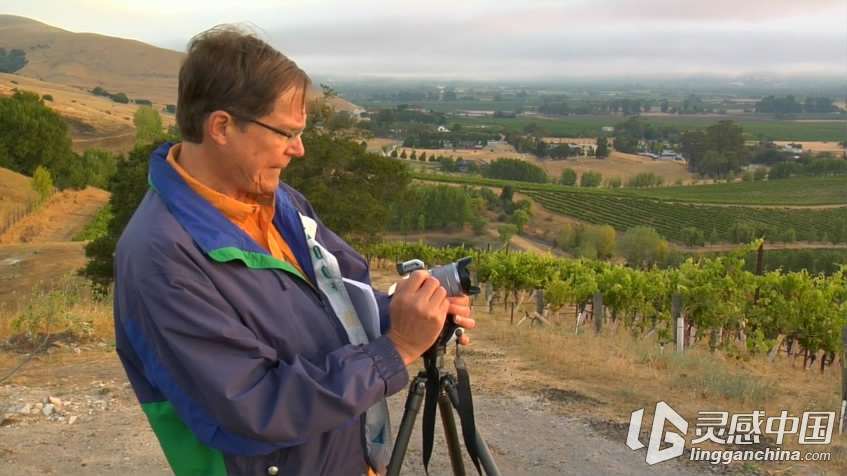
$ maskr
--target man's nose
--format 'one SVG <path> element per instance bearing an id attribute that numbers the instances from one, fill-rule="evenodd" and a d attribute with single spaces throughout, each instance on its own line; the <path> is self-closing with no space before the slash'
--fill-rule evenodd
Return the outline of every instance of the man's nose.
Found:
<path id="1" fill-rule="evenodd" d="M 289 146 L 285 153 L 293 157 L 302 157 L 305 153 L 305 148 L 303 143 L 302 136 L 298 136 Z"/>

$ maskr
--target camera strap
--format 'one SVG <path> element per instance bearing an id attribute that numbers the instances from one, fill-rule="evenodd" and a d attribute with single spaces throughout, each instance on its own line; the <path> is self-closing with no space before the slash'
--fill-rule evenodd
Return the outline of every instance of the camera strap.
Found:
<path id="1" fill-rule="evenodd" d="M 459 401 L 458 410 L 464 441 L 470 457 L 479 474 L 481 475 L 479 459 L 479 453 L 478 442 L 476 438 L 476 429 L 469 374 L 464 361 L 459 354 L 457 342 L 455 363 L 458 383 L 458 391 Z"/>
<path id="2" fill-rule="evenodd" d="M 457 341 L 455 362 L 457 378 L 457 388 L 459 403 L 457 408 L 462 429 L 463 439 L 469 455 L 480 476 L 481 472 L 479 460 L 479 448 L 477 447 L 476 430 L 469 374 L 465 364 L 459 353 L 459 345 Z M 422 427 L 423 453 L 423 465 L 428 476 L 428 463 L 430 459 L 433 447 L 436 408 L 440 394 L 440 376 L 438 368 L 434 366 L 427 366 L 426 371 L 426 390 L 424 404 Z"/>

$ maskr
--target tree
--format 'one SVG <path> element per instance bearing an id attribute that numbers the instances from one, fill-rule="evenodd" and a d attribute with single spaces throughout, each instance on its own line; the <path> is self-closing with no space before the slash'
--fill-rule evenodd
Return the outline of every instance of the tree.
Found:
<path id="1" fill-rule="evenodd" d="M 161 118 L 158 112 L 149 106 L 139 106 L 134 113 L 133 121 L 136 128 L 136 142 L 144 144 L 157 141 L 161 142 L 162 137 L 164 136 Z"/>
<path id="2" fill-rule="evenodd" d="M 111 285 L 114 279 L 113 269 L 114 263 L 114 252 L 118 239 L 149 188 L 147 179 L 148 165 L 150 157 L 159 144 L 138 144 L 128 155 L 127 159 L 118 161 L 115 173 L 111 175 L 108 189 L 111 193 L 109 205 L 113 213 L 112 217 L 107 226 L 106 234 L 88 243 L 85 248 L 85 254 L 88 259 L 86 266 L 81 270 L 81 274 L 89 279 L 98 290 L 104 291 Z"/>
<path id="3" fill-rule="evenodd" d="M 4 167 L 25 175 L 31 176 L 38 167 L 42 166 L 50 172 L 55 185 L 62 190 L 66 185 L 62 172 L 74 156 L 67 122 L 54 110 L 45 105 L 42 98 L 37 94 L 30 92 L 15 91 L 11 97 L 0 99 L 0 150 L 0 167 Z"/>
<path id="4" fill-rule="evenodd" d="M 484 216 L 478 215 L 474 215 L 471 220 L 471 224 L 472 230 L 475 236 L 480 236 L 483 234 L 488 223 L 488 220 Z"/>
<path id="5" fill-rule="evenodd" d="M 590 231 L 591 241 L 594 245 L 598 259 L 606 260 L 613 257 L 616 249 L 616 230 L 610 225 L 593 226 Z"/>
<path id="6" fill-rule="evenodd" d="M 504 224 L 498 228 L 499 238 L 500 242 L 504 245 L 510 241 L 512 237 L 518 233 L 518 229 L 516 225 L 512 224 Z"/>
<path id="7" fill-rule="evenodd" d="M 606 137 L 599 137 L 596 142 L 597 148 L 596 147 L 595 158 L 603 158 L 608 157 L 609 153 L 608 145 L 608 141 Z"/>
<path id="8" fill-rule="evenodd" d="M 574 169 L 570 168 L 566 168 L 561 172 L 560 183 L 563 185 L 567 185 L 571 186 L 576 184 L 577 180 L 577 173 Z"/>
<path id="9" fill-rule="evenodd" d="M 649 268 L 665 259 L 668 253 L 668 243 L 651 227 L 643 226 L 639 226 L 630 229 L 625 232 L 621 238 L 619 244 L 619 249 L 622 255 L 631 266 Z"/>
<path id="10" fill-rule="evenodd" d="M 516 226 L 518 234 L 523 232 L 524 227 L 525 227 L 529 220 L 529 214 L 524 210 L 516 210 L 512 216 L 510 222 Z"/>
<path id="11" fill-rule="evenodd" d="M 407 165 L 399 161 L 363 150 L 356 141 L 319 132 L 308 126 L 302 137 L 306 153 L 303 158 L 292 161 L 282 173 L 282 178 L 308 198 L 324 223 L 340 235 L 351 240 L 360 239 L 367 241 L 377 239 L 388 223 L 389 211 L 383 204 L 401 200 L 411 180 Z"/>
<path id="12" fill-rule="evenodd" d="M 53 181 L 49 171 L 42 166 L 38 166 L 33 175 L 31 184 L 33 189 L 37 194 L 39 198 L 39 202 L 44 202 L 52 195 L 53 189 Z"/>
<path id="13" fill-rule="evenodd" d="M 602 174 L 598 172 L 586 171 L 581 175 L 580 182 L 580 187 L 598 187 L 602 182 Z"/>
<path id="14" fill-rule="evenodd" d="M 514 189 L 511 185 L 507 185 L 502 188 L 499 198 L 502 203 L 508 203 L 512 202 L 514 194 Z"/>

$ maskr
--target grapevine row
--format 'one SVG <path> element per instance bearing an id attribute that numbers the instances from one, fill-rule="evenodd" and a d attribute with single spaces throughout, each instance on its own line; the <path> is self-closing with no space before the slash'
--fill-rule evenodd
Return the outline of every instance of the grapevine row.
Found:
<path id="1" fill-rule="evenodd" d="M 832 275 L 811 275 L 806 272 L 784 273 L 777 271 L 756 275 L 744 269 L 743 255 L 759 247 L 760 239 L 730 254 L 712 258 L 688 259 L 679 268 L 639 270 L 602 261 L 580 260 L 498 250 L 487 252 L 460 247 L 434 248 L 422 244 L 382 243 L 359 247 L 372 263 L 383 266 L 410 259 L 421 259 L 430 267 L 446 264 L 467 256 L 475 258 L 472 265 L 477 283 L 489 283 L 494 290 L 509 293 L 542 289 L 545 302 L 553 312 L 569 305 L 584 305 L 597 293 L 602 293 L 603 304 L 613 317 L 637 333 L 663 328 L 659 335 L 668 340 L 671 327 L 671 302 L 674 294 L 681 295 L 683 316 L 699 335 L 713 331 L 722 331 L 724 335 L 735 336 L 743 333 L 746 351 L 754 354 L 768 352 L 785 340 L 793 340 L 810 353 L 825 352 L 831 356 L 840 351 L 842 326 L 847 326 L 847 266 L 843 265 Z M 720 343 L 728 346 L 730 338 Z"/>
<path id="2" fill-rule="evenodd" d="M 607 195 L 589 195 L 575 192 L 557 191 L 524 191 L 525 194 L 549 210 L 595 224 L 608 224 L 621 231 L 637 226 L 651 226 L 668 239 L 683 240 L 683 228 L 690 227 L 697 228 L 707 235 L 714 229 L 723 237 L 734 223 L 746 223 L 758 228 L 774 230 L 794 229 L 799 240 L 821 241 L 824 236 L 837 243 L 847 242 L 847 217 L 843 208 L 819 209 L 821 210 L 762 208 L 735 206 L 714 206 L 672 203 L 655 200 Z"/>

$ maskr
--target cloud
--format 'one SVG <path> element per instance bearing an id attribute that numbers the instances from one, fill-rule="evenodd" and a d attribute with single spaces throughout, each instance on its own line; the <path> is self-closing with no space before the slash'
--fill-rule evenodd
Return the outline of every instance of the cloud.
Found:
<path id="1" fill-rule="evenodd" d="M 42 15 L 27 15 L 61 27 L 129 37 L 181 51 L 191 36 L 220 22 L 250 23 L 260 30 L 261 35 L 312 73 L 354 75 L 423 73 L 497 77 L 560 74 L 632 75 L 647 72 L 669 73 L 698 71 L 736 73 L 751 71 L 797 72 L 812 71 L 847 72 L 847 3 L 842 0 L 550 0 L 435 0 L 424 2 L 361 0 L 355 2 L 331 0 L 287 1 L 256 0 L 242 3 L 234 10 L 230 1 L 211 0 L 198 9 L 196 2 L 173 0 L 117 1 L 83 0 L 77 14 L 47 7 L 47 0 L 30 0 L 12 8 Z"/>

